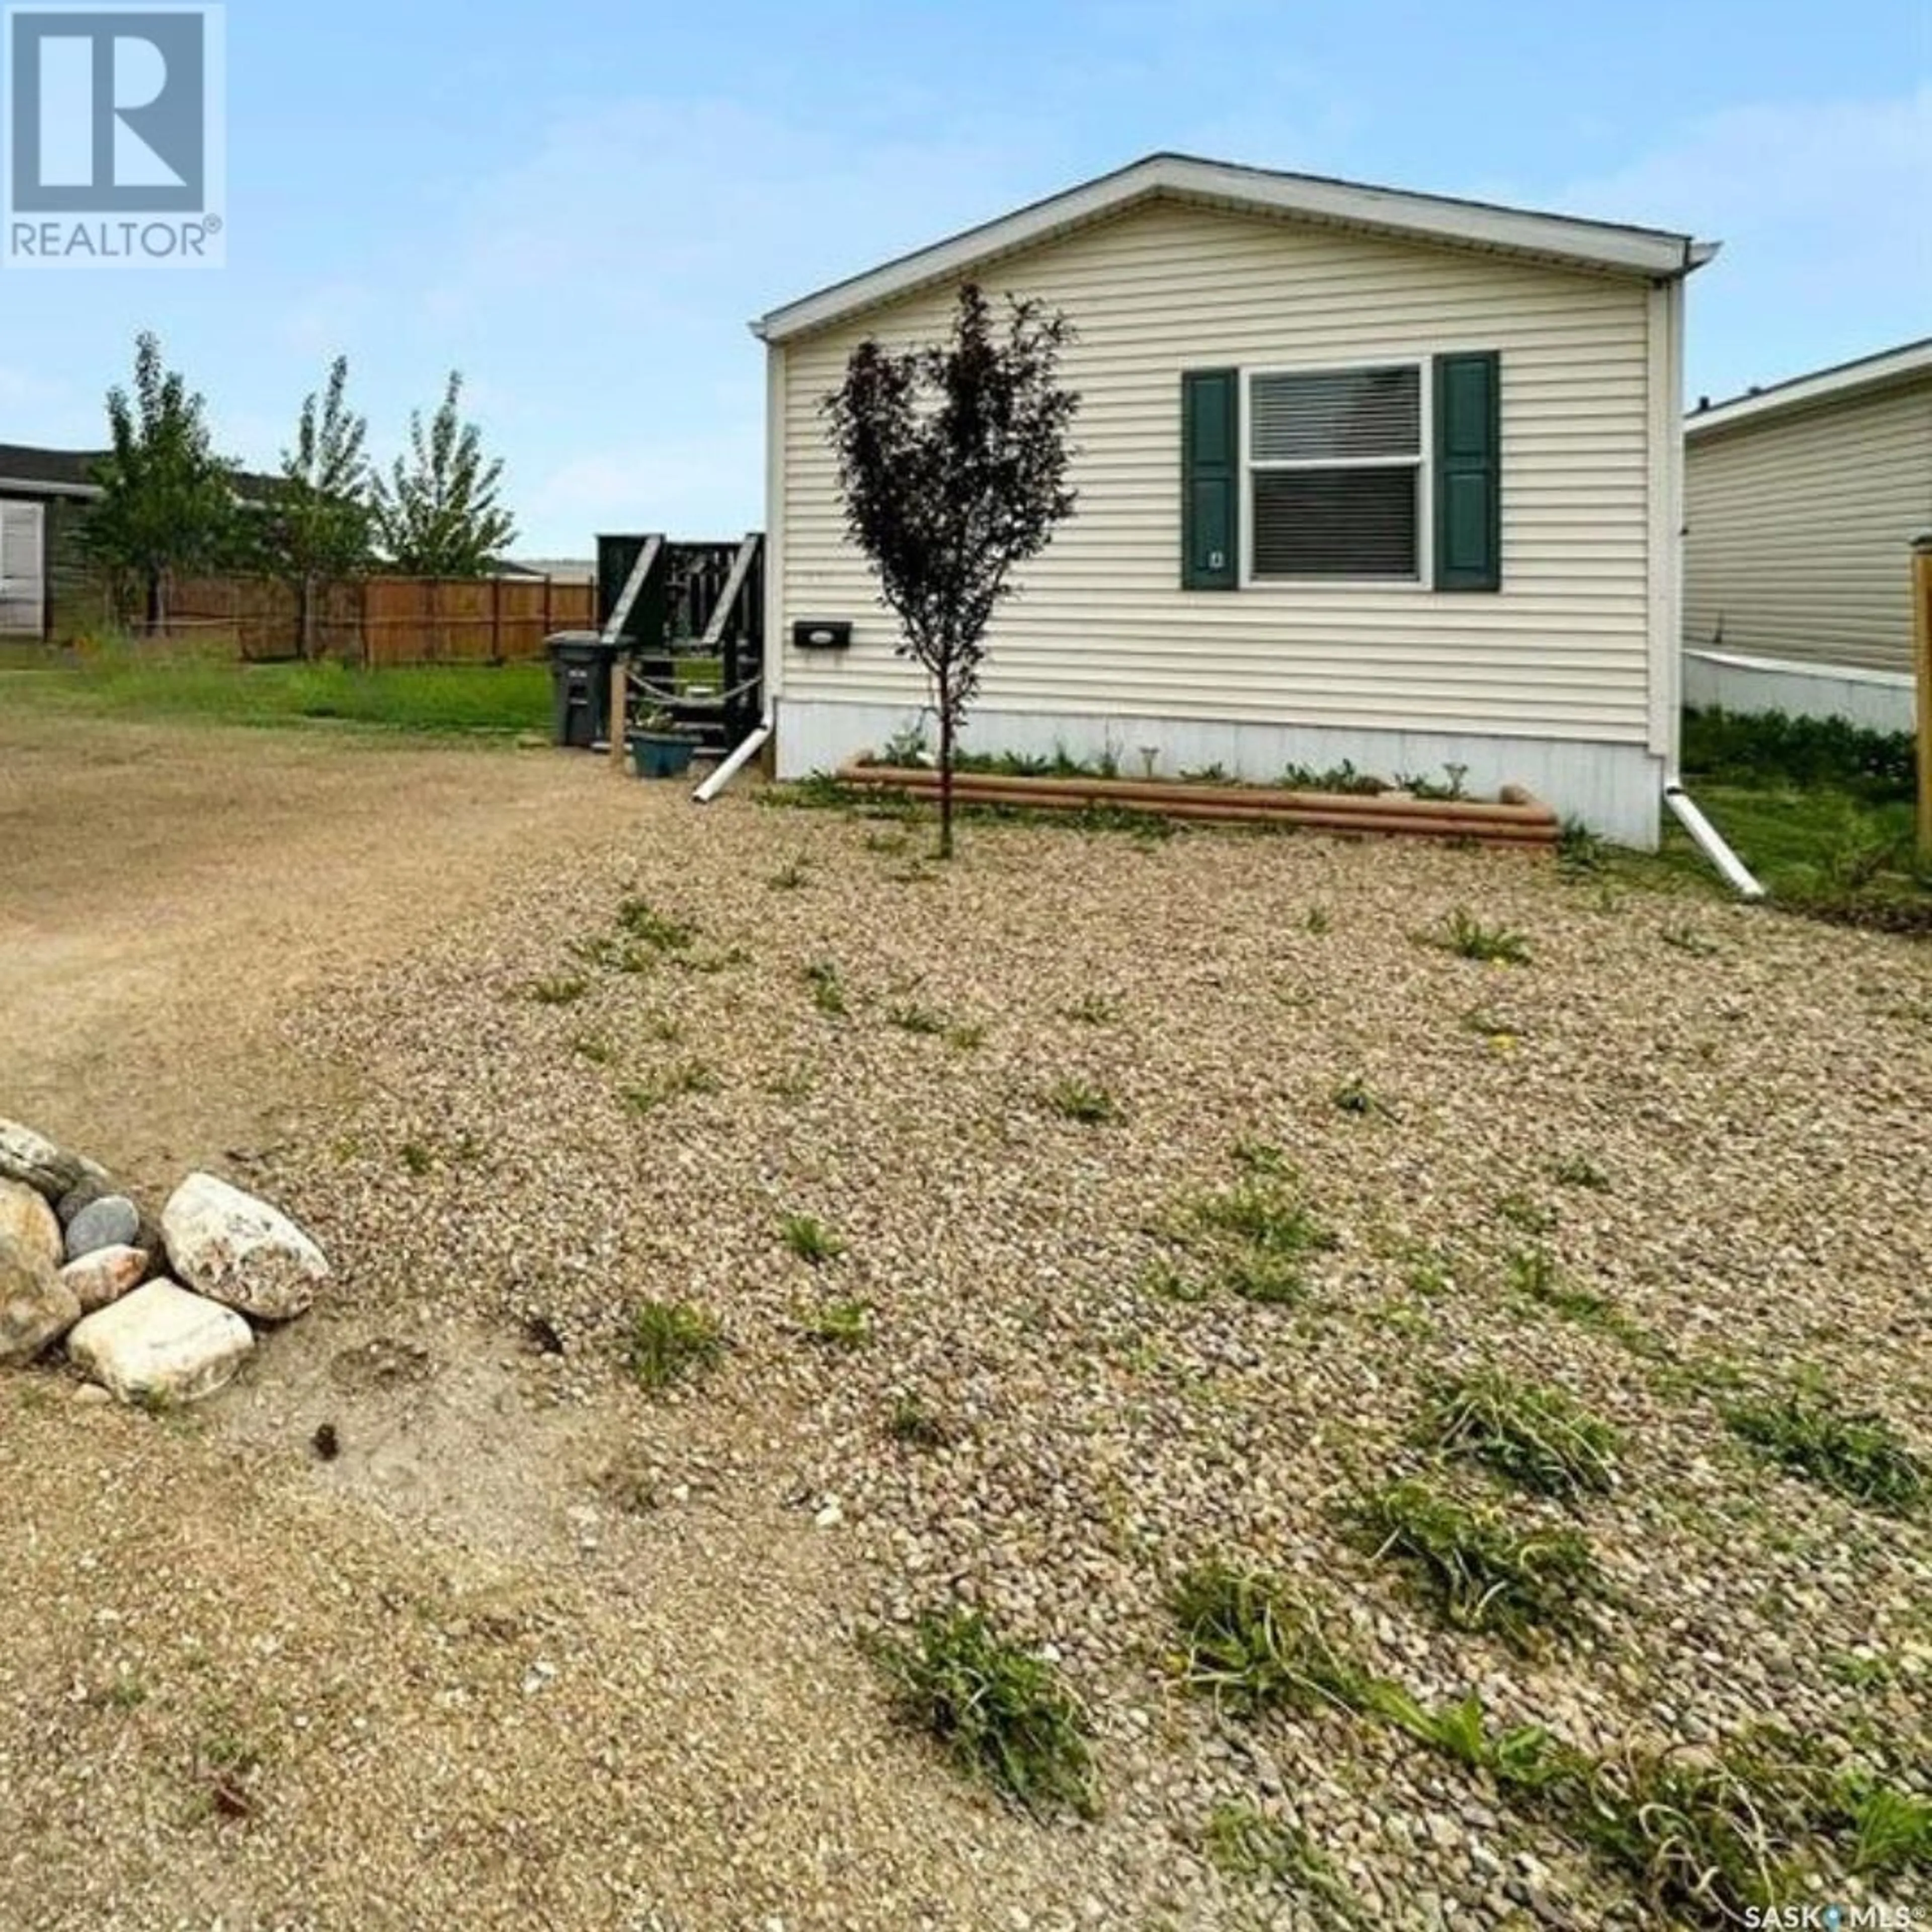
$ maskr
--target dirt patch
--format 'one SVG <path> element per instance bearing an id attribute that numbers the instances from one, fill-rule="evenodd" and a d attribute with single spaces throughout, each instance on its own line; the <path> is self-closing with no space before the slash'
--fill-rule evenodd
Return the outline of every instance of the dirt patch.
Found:
<path id="1" fill-rule="evenodd" d="M 486 901 L 511 870 L 614 831 L 635 802 L 601 760 L 491 747 L 400 744 L 356 731 L 276 732 L 6 716 L 0 710 L 0 1087 L 11 1112 L 98 1155 L 145 1186 L 164 1186 L 184 1168 L 273 1147 L 308 1106 L 340 1094 L 341 1069 L 284 1047 L 276 1022 L 301 1000 L 329 998 Z"/>

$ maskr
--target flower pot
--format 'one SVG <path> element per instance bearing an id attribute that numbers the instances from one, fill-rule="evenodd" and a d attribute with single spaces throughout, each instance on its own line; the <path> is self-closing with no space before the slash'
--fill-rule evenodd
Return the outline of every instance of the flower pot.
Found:
<path id="1" fill-rule="evenodd" d="M 680 734 L 635 730 L 627 734 L 626 741 L 636 776 L 640 778 L 662 778 L 680 777 L 688 771 L 696 747 L 694 740 Z"/>

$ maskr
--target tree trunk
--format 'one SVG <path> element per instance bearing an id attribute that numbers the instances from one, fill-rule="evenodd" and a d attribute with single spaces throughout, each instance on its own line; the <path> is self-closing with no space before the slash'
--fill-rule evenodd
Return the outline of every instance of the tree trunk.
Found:
<path id="1" fill-rule="evenodd" d="M 146 628 L 151 640 L 160 635 L 166 620 L 166 572 L 163 568 L 151 568 L 146 572 Z"/>
<path id="2" fill-rule="evenodd" d="M 297 586 L 298 656 L 304 663 L 313 662 L 315 657 L 314 640 L 317 584 L 314 573 L 304 573 Z"/>
<path id="3" fill-rule="evenodd" d="M 937 680 L 939 702 L 940 822 L 938 857 L 950 860 L 954 854 L 952 819 L 953 752 L 954 724 L 950 680 L 943 675 Z"/>

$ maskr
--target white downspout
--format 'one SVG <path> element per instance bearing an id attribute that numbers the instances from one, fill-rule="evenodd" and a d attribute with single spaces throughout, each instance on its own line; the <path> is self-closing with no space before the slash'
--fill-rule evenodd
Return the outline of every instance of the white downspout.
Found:
<path id="1" fill-rule="evenodd" d="M 1666 803 L 1700 849 L 1732 889 L 1747 901 L 1759 901 L 1766 897 L 1765 888 L 1744 864 L 1674 776 L 1666 777 L 1663 794 Z"/>
<path id="2" fill-rule="evenodd" d="M 768 703 L 759 724 L 692 794 L 692 802 L 702 805 L 712 802 L 736 775 L 760 751 L 772 736 L 775 720 L 773 708 Z"/>

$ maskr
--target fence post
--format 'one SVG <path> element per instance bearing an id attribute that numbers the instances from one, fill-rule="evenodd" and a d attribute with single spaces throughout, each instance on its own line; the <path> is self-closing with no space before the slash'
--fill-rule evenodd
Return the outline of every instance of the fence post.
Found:
<path id="1" fill-rule="evenodd" d="M 1912 566 L 1916 644 L 1917 811 L 1918 845 L 1922 858 L 1932 859 L 1932 530 L 1913 539 Z"/>

